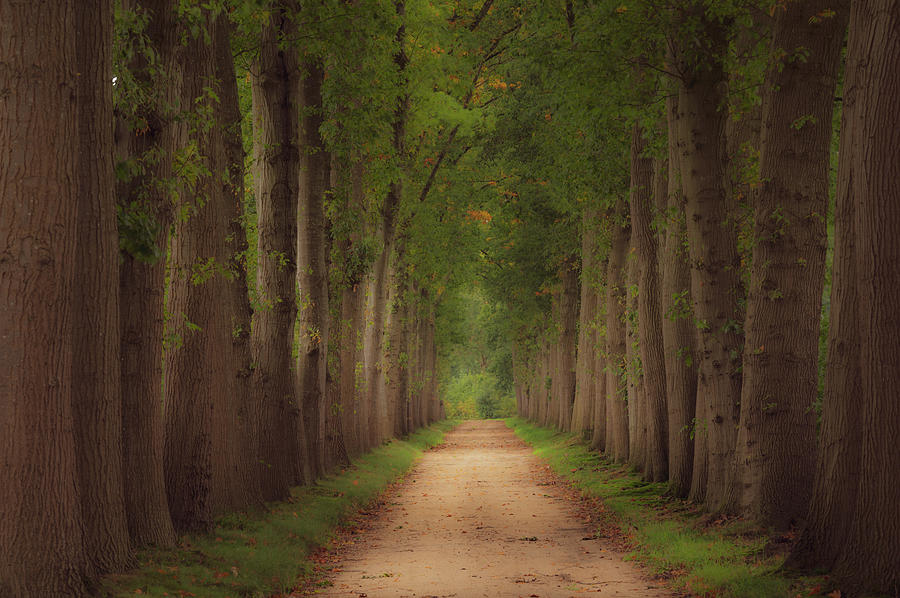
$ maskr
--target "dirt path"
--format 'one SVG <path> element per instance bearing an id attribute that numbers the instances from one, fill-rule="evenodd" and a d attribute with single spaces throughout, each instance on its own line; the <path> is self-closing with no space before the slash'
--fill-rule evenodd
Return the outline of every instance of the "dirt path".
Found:
<path id="1" fill-rule="evenodd" d="M 339 564 L 340 571 L 331 578 L 333 584 L 317 596 L 382 598 L 397 597 L 568 597 L 590 592 L 602 596 L 673 597 L 602 540 L 597 540 L 577 508 L 561 489 L 548 481 L 545 467 L 501 421 L 466 422 L 447 436 L 445 445 L 426 454 L 406 479 L 387 500 L 387 507 L 376 519 L 369 530 L 356 537 Z"/>

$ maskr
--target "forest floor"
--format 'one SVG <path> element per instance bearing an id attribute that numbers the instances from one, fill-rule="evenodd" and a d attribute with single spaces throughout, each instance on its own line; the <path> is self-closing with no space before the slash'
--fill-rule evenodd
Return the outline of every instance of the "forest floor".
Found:
<path id="1" fill-rule="evenodd" d="M 600 592 L 602 596 L 670 597 L 676 594 L 634 563 L 624 560 L 627 551 L 617 530 L 607 522 L 608 534 L 597 514 L 522 441 L 501 421 L 466 421 L 446 436 L 445 443 L 426 453 L 406 478 L 383 497 L 382 506 L 344 534 L 331 550 L 317 556 L 324 576 L 309 592 L 317 596 L 389 598 L 394 597 L 567 597 L 589 592 Z"/>

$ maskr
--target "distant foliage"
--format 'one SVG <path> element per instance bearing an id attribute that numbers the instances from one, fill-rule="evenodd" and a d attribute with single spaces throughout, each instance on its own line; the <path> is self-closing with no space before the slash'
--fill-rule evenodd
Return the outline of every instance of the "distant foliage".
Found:
<path id="1" fill-rule="evenodd" d="M 503 392 L 498 379 L 494 374 L 487 372 L 466 372 L 452 378 L 446 385 L 443 392 L 443 398 L 448 417 L 452 418 L 467 419 L 509 417 L 515 415 L 515 398 L 508 393 Z"/>

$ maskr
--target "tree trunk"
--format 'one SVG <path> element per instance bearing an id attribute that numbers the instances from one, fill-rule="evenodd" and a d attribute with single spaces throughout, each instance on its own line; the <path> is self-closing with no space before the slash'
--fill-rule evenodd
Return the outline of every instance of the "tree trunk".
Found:
<path id="1" fill-rule="evenodd" d="M 516 412 L 517 416 L 522 417 L 525 412 L 524 392 L 525 384 L 520 373 L 522 366 L 520 362 L 520 354 L 519 344 L 514 341 L 511 346 L 511 357 L 513 372 L 513 384 L 516 401 Z"/>
<path id="2" fill-rule="evenodd" d="M 628 458 L 629 443 L 628 432 L 626 351 L 626 336 L 624 319 L 626 299 L 625 277 L 626 255 L 629 246 L 630 230 L 624 201 L 618 200 L 610 222 L 611 244 L 607 269 L 606 286 L 606 360 L 607 364 L 606 397 L 606 453 L 616 462 L 625 462 Z"/>
<path id="3" fill-rule="evenodd" d="M 665 241 L 661 256 L 661 286 L 660 309 L 663 315 L 662 326 L 666 371 L 668 426 L 668 457 L 670 487 L 676 496 L 687 497 L 691 488 L 695 441 L 705 450 L 705 430 L 695 427 L 695 410 L 697 402 L 697 375 L 695 353 L 695 337 L 696 333 L 690 301 L 690 269 L 689 260 L 684 249 L 686 233 L 684 197 L 681 188 L 681 176 L 677 152 L 678 118 L 677 97 L 671 96 L 667 99 L 668 127 L 668 164 Z"/>
<path id="4" fill-rule="evenodd" d="M 665 363 L 659 306 L 659 279 L 657 265 L 657 241 L 655 233 L 651 230 L 652 212 L 651 208 L 652 160 L 641 156 L 646 146 L 640 127 L 634 125 L 632 136 L 630 209 L 633 235 L 637 252 L 639 276 L 638 283 L 638 320 L 644 395 L 646 406 L 646 449 L 644 475 L 645 479 L 656 482 L 665 481 L 668 476 L 668 441 Z"/>
<path id="5" fill-rule="evenodd" d="M 590 282 L 593 272 L 596 267 L 596 230 L 595 223 L 598 215 L 596 209 L 585 209 L 583 214 L 582 241 L 581 293 L 578 332 L 578 344 L 576 358 L 576 390 L 572 417 L 571 430 L 580 436 L 590 437 L 593 424 L 592 414 L 596 388 L 593 380 L 596 357 L 595 353 L 595 329 L 593 325 L 596 316 L 598 297 Z"/>
<path id="6" fill-rule="evenodd" d="M 398 274 L 392 278 L 389 301 L 389 312 L 385 323 L 387 338 L 387 345 L 383 354 L 385 375 L 384 401 L 387 406 L 389 425 L 385 438 L 397 435 L 405 436 L 415 428 L 409 394 L 410 378 L 410 364 L 413 359 L 414 344 L 410 340 L 415 334 L 413 325 L 410 319 L 408 279 L 405 275 L 403 261 L 405 250 L 405 238 L 400 234 L 394 255 L 394 262 L 390 270 Z"/>
<path id="7" fill-rule="evenodd" d="M 638 329 L 638 271 L 639 267 L 635 250 L 633 228 L 625 261 L 625 357 L 627 400 L 626 399 L 629 445 L 628 460 L 638 471 L 643 471 L 646 454 L 647 429 L 646 424 L 646 402 L 640 353 Z"/>
<path id="8" fill-rule="evenodd" d="M 122 334 L 121 353 L 121 373 L 123 404 L 123 449 L 125 496 L 129 533 L 135 546 L 169 546 L 174 544 L 175 536 L 170 517 L 163 472 L 162 352 L 164 323 L 163 294 L 165 275 L 163 263 L 152 264 L 143 262 L 128 254 L 123 254 L 120 270 L 120 317 Z M 165 247 L 168 227 L 155 239 L 159 247 Z"/>
<path id="9" fill-rule="evenodd" d="M 306 445 L 306 460 L 311 467 L 310 476 L 313 480 L 326 472 L 324 430 L 329 318 L 328 303 L 328 276 L 326 260 L 326 223 L 324 209 L 324 199 L 330 188 L 331 155 L 325 148 L 319 130 L 323 121 L 323 108 L 321 90 L 324 77 L 324 70 L 321 60 L 310 60 L 305 63 L 302 84 L 302 130 L 301 137 L 297 255 L 298 259 L 297 278 L 299 289 L 299 343 L 297 367 L 298 385 Z"/>
<path id="10" fill-rule="evenodd" d="M 337 467 L 344 467 L 350 464 L 350 458 L 345 441 L 345 415 L 341 395 L 342 374 L 341 347 L 344 328 L 342 317 L 342 303 L 346 283 L 345 268 L 349 239 L 336 239 L 336 230 L 340 225 L 336 218 L 327 221 L 327 232 L 326 255 L 328 278 L 329 311 L 328 316 L 328 348 L 326 360 L 326 389 L 324 409 L 325 468 L 329 473 Z M 341 177 L 346 176 L 347 169 L 343 167 L 337 156 L 331 155 L 330 176 L 331 197 L 335 201 L 343 191 L 348 198 L 352 183 L 342 184 Z"/>
<path id="11" fill-rule="evenodd" d="M 230 482 L 227 478 L 226 447 L 236 439 L 227 419 L 226 396 L 230 391 L 224 383 L 228 375 L 228 351 L 231 345 L 231 329 L 220 300 L 227 295 L 227 288 L 220 270 L 228 260 L 225 241 L 228 231 L 228 211 L 219 178 L 225 170 L 224 146 L 219 123 L 208 128 L 198 127 L 189 119 L 182 126 L 181 147 L 194 146 L 198 153 L 195 166 L 210 172 L 193 183 L 183 181 L 180 207 L 187 217 L 178 218 L 170 245 L 168 303 L 169 322 L 167 336 L 177 339 L 165 351 L 165 442 L 164 467 L 170 512 L 176 531 L 204 532 L 212 529 L 214 501 L 221 509 L 228 502 L 223 497 Z M 190 116 L 203 118 L 202 113 L 216 115 L 217 109 L 205 92 L 215 72 L 215 47 L 202 37 L 189 40 L 182 50 L 182 105 L 197 110 Z M 210 14 L 204 14 L 202 24 L 214 38 L 216 25 Z"/>
<path id="12" fill-rule="evenodd" d="M 387 369 L 389 365 L 389 326 L 387 309 L 390 304 L 390 288 L 394 278 L 394 274 L 390 257 L 393 252 L 394 239 L 393 227 L 394 219 L 383 214 L 385 221 L 380 229 L 383 251 L 376 262 L 371 281 L 369 308 L 372 317 L 369 356 L 366 363 L 369 370 L 369 377 L 367 382 L 368 398 L 373 416 L 368 424 L 370 428 L 370 438 L 373 447 L 383 444 L 392 434 L 390 406 L 388 402 L 387 379 Z M 386 227 L 390 223 L 390 232 Z"/>
<path id="13" fill-rule="evenodd" d="M 72 412 L 73 320 L 72 296 L 76 273 L 76 236 L 79 208 L 78 162 L 79 130 L 76 115 L 79 85 L 74 2 L 18 3 L 0 2 L 0 89 L 4 89 L 0 110 L 0 232 L 0 303 L 4 317 L 0 318 L 0 417 L 5 435 L 0 447 L 0 596 L 83 596 L 85 564 Z"/>
<path id="14" fill-rule="evenodd" d="M 228 233 L 226 239 L 226 302 L 224 316 L 231 326 L 231 343 L 227 376 L 231 382 L 225 400 L 228 406 L 228 424 L 237 434 L 226 448 L 228 463 L 231 470 L 227 505 L 214 506 L 214 512 L 245 509 L 248 505 L 262 505 L 256 458 L 259 452 L 262 416 L 261 405 L 254 402 L 250 382 L 253 368 L 250 340 L 251 309 L 248 290 L 246 264 L 248 244 L 244 225 L 244 201 L 245 155 L 242 138 L 242 120 L 228 25 L 223 22 L 216 28 L 216 66 L 217 78 L 221 83 L 219 121 L 223 130 L 225 173 L 222 192 L 226 205 L 223 211 L 227 218 Z"/>
<path id="15" fill-rule="evenodd" d="M 547 425 L 547 416 L 549 400 L 549 391 L 552 381 L 550 378 L 550 344 L 545 338 L 541 342 L 541 348 L 538 354 L 538 369 L 537 390 L 535 410 L 535 422 L 543 426 Z"/>
<path id="16" fill-rule="evenodd" d="M 427 418 L 424 425 L 429 425 L 441 420 L 442 418 L 439 412 L 439 406 L 437 392 L 437 350 L 435 332 L 435 307 L 433 303 L 429 309 L 425 326 L 425 332 L 426 334 L 424 343 L 426 360 L 424 370 L 427 407 Z"/>
<path id="17" fill-rule="evenodd" d="M 561 351 L 563 322 L 562 313 L 562 296 L 563 292 L 562 285 L 558 284 L 551 295 L 551 321 L 549 366 L 550 386 L 548 393 L 548 407 L 546 425 L 560 430 L 560 417 L 561 413 L 560 400 L 562 392 L 560 384 L 561 380 L 560 369 L 560 355 Z"/>
<path id="18" fill-rule="evenodd" d="M 365 400 L 362 385 L 366 382 L 361 374 L 361 352 L 357 349 L 362 343 L 362 330 L 358 325 L 362 320 L 364 299 L 360 282 L 342 290 L 341 306 L 340 367 L 341 377 L 340 390 L 343 436 L 346 449 L 351 458 L 362 454 L 364 446 L 360 428 L 367 419 L 368 404 Z"/>
<path id="19" fill-rule="evenodd" d="M 75 10 L 76 52 L 78 76 L 78 175 L 77 242 L 74 266 L 81 282 L 74 287 L 72 335 L 73 351 L 72 405 L 74 421 L 76 461 L 84 532 L 85 556 L 92 576 L 128 568 L 133 562 L 125 512 L 122 460 L 122 410 L 119 369 L 118 237 L 113 162 L 113 139 L 112 58 L 113 6 L 108 0 L 77 2 Z"/>
<path id="20" fill-rule="evenodd" d="M 416 407 L 416 429 L 426 425 L 430 424 L 427 412 L 427 405 L 429 370 L 429 356 L 430 352 L 428 324 L 431 306 L 428 290 L 423 288 L 419 293 L 420 302 L 412 312 L 416 317 L 418 333 L 418 347 L 419 357 L 417 367 L 418 373 L 415 384 L 412 389 L 412 399 Z"/>
<path id="21" fill-rule="evenodd" d="M 362 351 L 363 355 L 362 364 L 364 373 L 363 394 L 362 400 L 365 404 L 369 416 L 362 420 L 361 436 L 365 452 L 381 444 L 380 430 L 386 407 L 378 403 L 376 388 L 378 380 L 378 369 L 381 365 L 381 348 L 383 340 L 379 331 L 383 330 L 383 323 L 379 325 L 375 315 L 376 303 L 376 295 L 380 287 L 376 282 L 377 278 L 384 275 L 385 265 L 379 255 L 376 259 L 372 269 L 366 276 L 362 293 L 364 329 Z M 382 243 L 384 239 L 383 228 L 379 222 L 376 231 L 376 236 Z"/>
<path id="22" fill-rule="evenodd" d="M 793 555 L 795 563 L 832 567 L 838 580 L 861 593 L 896 594 L 900 591 L 900 498 L 894 472 L 899 456 L 895 433 L 900 422 L 900 408 L 896 400 L 896 389 L 900 381 L 900 364 L 895 343 L 900 327 L 897 261 L 900 257 L 900 244 L 894 232 L 900 224 L 900 200 L 896 185 L 896 166 L 900 160 L 898 137 L 900 118 L 895 108 L 898 86 L 900 41 L 893 33 L 900 24 L 900 1 L 882 0 L 877 2 L 852 4 L 845 84 L 837 208 L 835 223 L 836 246 L 829 351 L 818 467 L 808 525 Z"/>
<path id="23" fill-rule="evenodd" d="M 280 49 L 280 39 L 292 33 L 284 8 L 273 11 L 262 30 L 258 57 L 251 69 L 254 119 L 254 153 L 258 230 L 258 251 L 257 290 L 260 306 L 254 314 L 251 338 L 255 365 L 253 386 L 263 413 L 259 459 L 261 487 L 264 499 L 269 501 L 287 498 L 297 475 L 296 468 L 299 453 L 298 436 L 301 424 L 295 396 L 295 377 L 292 371 L 292 348 L 296 315 L 296 240 L 299 156 L 298 148 L 299 74 L 296 56 L 293 51 Z"/>
<path id="24" fill-rule="evenodd" d="M 813 406 L 818 391 L 818 342 L 824 279 L 833 100 L 848 14 L 844 8 L 827 20 L 816 17 L 835 3 L 819 0 L 777 10 L 770 54 L 772 58 L 764 90 L 760 163 L 762 186 L 754 196 L 754 243 L 746 321 L 740 425 L 736 451 L 741 512 L 764 525 L 786 530 L 806 514 L 815 466 L 815 414 Z M 791 59 L 798 47 L 809 53 L 804 60 Z"/>
<path id="25" fill-rule="evenodd" d="M 691 277 L 692 300 L 698 329 L 698 402 L 704 402 L 705 420 L 697 424 L 706 431 L 707 455 L 707 472 L 700 472 L 695 465 L 694 477 L 706 474 L 705 504 L 713 511 L 728 509 L 732 496 L 733 459 L 740 397 L 742 340 L 740 329 L 743 318 L 739 304 L 742 294 L 735 234 L 728 227 L 728 205 L 723 184 L 723 173 L 726 159 L 724 149 L 724 74 L 721 61 L 727 46 L 727 33 L 724 25 L 708 14 L 702 5 L 694 3 L 691 16 L 699 19 L 695 45 L 689 53 L 676 48 L 677 65 L 684 78 L 680 82 L 678 105 L 678 133 L 680 166 L 685 197 L 686 223 L 692 268 Z"/>
<path id="26" fill-rule="evenodd" d="M 371 306 L 372 321 L 371 338 L 367 361 L 367 391 L 374 415 L 373 445 L 380 444 L 390 436 L 390 419 L 388 411 L 385 371 L 386 311 L 389 305 L 389 295 L 393 278 L 392 257 L 395 241 L 397 214 L 403 193 L 402 180 L 392 181 L 381 210 L 378 234 L 382 245 L 382 251 L 376 260 L 371 282 Z M 402 93 L 394 112 L 393 133 L 393 151 L 397 157 L 404 156 L 406 127 L 409 109 L 409 97 Z M 402 79 L 408 62 L 406 51 L 405 2 L 401 0 L 394 4 L 400 24 L 396 34 L 398 50 L 393 59 Z"/>
<path id="27" fill-rule="evenodd" d="M 850 196 L 856 204 L 856 263 L 860 336 L 867 341 L 860 352 L 861 402 L 861 451 L 859 465 L 859 484 L 853 523 L 835 570 L 838 577 L 847 580 L 851 586 L 867 589 L 875 593 L 900 594 L 900 494 L 895 473 L 900 457 L 895 435 L 900 425 L 900 404 L 895 393 L 900 384 L 900 355 L 897 350 L 897 339 L 900 332 L 900 240 L 896 233 L 900 226 L 900 194 L 896 185 L 897 167 L 900 162 L 900 116 L 896 103 L 900 88 L 900 40 L 896 34 L 900 23 L 900 1 L 882 0 L 874 3 L 853 3 L 847 61 L 862 71 L 855 80 L 860 85 L 849 127 L 856 129 L 853 139 L 860 141 L 851 152 Z M 859 397 L 848 395 L 841 398 L 860 404 Z"/>
<path id="28" fill-rule="evenodd" d="M 595 387 L 594 394 L 594 404 L 592 413 L 593 423 L 593 432 L 591 440 L 591 447 L 600 451 L 607 451 L 607 439 L 606 435 L 607 425 L 607 380 L 608 358 L 606 346 L 606 285 L 605 281 L 608 265 L 606 257 L 597 264 L 597 272 L 594 276 L 595 280 L 592 284 L 592 292 L 596 294 L 596 302 L 597 308 L 593 326 L 594 330 L 593 343 L 594 358 L 593 377 Z"/>
<path id="29" fill-rule="evenodd" d="M 576 327 L 578 320 L 579 275 L 573 259 L 568 259 L 563 263 L 561 272 L 562 284 L 560 299 L 560 320 L 561 328 L 558 346 L 558 370 L 555 377 L 558 381 L 557 391 L 558 409 L 558 428 L 563 431 L 571 431 L 572 414 L 576 383 L 575 375 L 576 339 Z"/>
<path id="30" fill-rule="evenodd" d="M 144 130 L 132 131 L 121 117 L 117 124 L 117 158 L 122 164 L 142 163 L 143 174 L 117 184 L 118 206 L 125 216 L 146 217 L 153 225 L 146 239 L 135 234 L 136 228 L 119 222 L 119 236 L 126 239 L 128 250 L 121 252 L 119 279 L 121 344 L 120 348 L 123 438 L 124 494 L 129 533 L 134 546 L 172 546 L 175 536 L 169 513 L 163 471 L 162 359 L 164 328 L 165 257 L 173 217 L 169 192 L 159 182 L 171 180 L 176 140 L 176 127 L 171 108 L 179 91 L 175 76 L 175 49 L 177 33 L 173 0 L 141 0 L 139 7 L 150 15 L 145 33 L 157 59 L 155 66 L 148 64 L 139 56 L 130 66 L 133 76 L 145 90 L 152 90 L 148 104 L 135 107 L 133 117 L 146 125 Z"/>
<path id="31" fill-rule="evenodd" d="M 363 265 L 366 258 L 361 227 L 357 224 L 347 238 L 341 241 L 339 245 L 341 255 L 344 261 L 341 294 L 340 341 L 340 393 L 343 437 L 348 456 L 352 458 L 361 454 L 367 447 L 365 426 L 369 418 L 369 405 L 366 399 L 364 357 L 362 350 L 366 325 L 364 312 L 365 300 L 365 273 Z M 337 175 L 347 169 L 350 181 L 346 191 L 348 195 L 348 211 L 358 215 L 361 221 L 364 208 L 364 167 L 359 161 L 347 166 L 339 159 Z"/>

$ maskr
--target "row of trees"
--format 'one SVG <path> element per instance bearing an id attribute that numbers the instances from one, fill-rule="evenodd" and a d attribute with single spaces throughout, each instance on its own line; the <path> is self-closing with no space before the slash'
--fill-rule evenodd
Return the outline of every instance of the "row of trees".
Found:
<path id="1" fill-rule="evenodd" d="M 100 575 L 132 566 L 134 547 L 174 545 L 178 533 L 208 530 L 219 515 L 290 497 L 290 487 L 316 479 L 385 441 L 444 416 L 437 394 L 436 314 L 442 293 L 461 282 L 441 254 L 472 232 L 464 211 L 448 219 L 432 191 L 450 140 L 470 133 L 473 87 L 487 58 L 481 29 L 492 3 L 414 3 L 374 0 L 348 2 L 132 0 L 114 8 L 111 0 L 23 3 L 4 0 L 0 4 L 0 288 L 0 424 L 0 596 L 79 596 L 89 592 Z"/>
<path id="2" fill-rule="evenodd" d="M 537 422 L 580 433 L 614 461 L 632 464 L 649 480 L 668 483 L 675 495 L 703 503 L 712 513 L 738 513 L 774 530 L 803 529 L 788 564 L 797 568 L 830 570 L 850 588 L 895 593 L 900 583 L 900 495 L 893 480 L 898 452 L 889 432 L 900 423 L 893 388 L 900 365 L 896 355 L 897 251 L 897 195 L 889 185 L 900 161 L 896 142 L 897 36 L 900 8 L 897 2 L 813 0 L 775 3 L 716 2 L 567 2 L 559 6 L 533 6 L 524 19 L 519 52 L 499 76 L 517 86 L 504 100 L 487 154 L 501 171 L 491 208 L 496 239 L 486 251 L 484 274 L 494 298 L 507 306 L 513 341 L 518 412 Z"/>
<path id="3" fill-rule="evenodd" d="M 896 592 L 900 530 L 891 429 L 896 429 L 897 244 L 890 233 L 899 213 L 889 176 L 896 171 L 897 1 L 797 1 L 396 0 L 129 0 L 116 9 L 106 0 L 33 4 L 0 0 L 0 417 L 6 440 L 0 449 L 0 596 L 83 595 L 99 575 L 131 565 L 133 547 L 172 544 L 178 532 L 207 529 L 218 514 L 289 496 L 290 485 L 310 481 L 388 438 L 441 416 L 439 380 L 449 392 L 464 376 L 491 377 L 503 393 L 514 383 L 519 413 L 589 437 L 595 447 L 717 512 L 738 512 L 775 528 L 806 524 L 791 560 L 796 566 L 829 568 L 854 587 Z"/>

